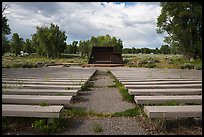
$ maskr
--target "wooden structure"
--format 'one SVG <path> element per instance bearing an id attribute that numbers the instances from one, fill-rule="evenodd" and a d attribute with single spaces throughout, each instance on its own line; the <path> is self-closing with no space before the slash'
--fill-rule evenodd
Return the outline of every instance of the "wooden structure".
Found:
<path id="1" fill-rule="evenodd" d="M 88 64 L 114 64 L 123 65 L 124 63 L 122 59 L 121 53 L 115 52 L 114 53 L 114 48 L 112 47 L 93 47 L 91 54 L 90 53 L 90 58 Z"/>

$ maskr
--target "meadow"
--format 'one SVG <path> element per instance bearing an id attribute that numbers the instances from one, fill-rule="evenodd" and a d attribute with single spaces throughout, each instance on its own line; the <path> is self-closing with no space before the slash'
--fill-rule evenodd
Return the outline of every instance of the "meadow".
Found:
<path id="1" fill-rule="evenodd" d="M 183 56 L 184 55 L 163 54 L 122 54 L 125 66 L 130 67 L 137 67 L 154 68 L 158 68 L 179 69 L 196 69 L 201 70 L 202 68 L 202 60 L 198 59 L 199 60 L 192 60 L 190 61 Z M 15 56 L 14 54 L 10 53 L 5 53 L 2 57 L 2 68 L 29 68 L 38 67 L 38 64 L 44 64 L 42 65 L 54 63 L 56 64 L 65 63 L 77 63 L 81 65 L 82 66 L 88 63 L 88 58 L 86 57 L 81 57 L 80 54 L 63 54 L 62 53 L 61 58 L 53 58 L 39 57 L 35 54 L 33 54 L 26 56 Z"/>

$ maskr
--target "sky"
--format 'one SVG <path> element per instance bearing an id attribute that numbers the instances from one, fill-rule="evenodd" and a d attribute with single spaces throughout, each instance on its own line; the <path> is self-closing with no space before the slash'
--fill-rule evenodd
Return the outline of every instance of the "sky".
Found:
<path id="1" fill-rule="evenodd" d="M 50 26 L 51 23 L 57 24 L 61 31 L 65 31 L 67 38 L 67 44 L 70 44 L 72 41 L 87 40 L 94 36 L 94 37 L 101 36 L 108 34 L 112 37 L 123 40 L 123 48 L 133 48 L 131 47 L 140 48 L 160 48 L 164 44 L 163 40 L 165 35 L 157 34 L 156 30 L 157 26 L 157 18 L 160 14 L 161 10 L 160 3 L 158 2 L 116 2 L 118 3 L 110 2 L 11 2 L 10 6 L 5 12 L 5 14 L 8 19 L 8 23 L 11 29 L 11 34 L 7 37 L 10 39 L 13 33 L 18 33 L 21 38 L 26 39 L 31 39 L 31 35 L 36 32 L 36 26 Z M 2 7 L 9 3 L 4 2 Z"/>

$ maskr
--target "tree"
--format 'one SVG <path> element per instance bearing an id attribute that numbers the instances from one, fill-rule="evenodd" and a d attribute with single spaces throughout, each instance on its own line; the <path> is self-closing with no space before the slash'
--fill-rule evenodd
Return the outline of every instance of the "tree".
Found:
<path id="1" fill-rule="evenodd" d="M 5 35 L 2 35 L 2 57 L 4 54 L 5 53 L 10 51 L 9 42 Z"/>
<path id="2" fill-rule="evenodd" d="M 34 51 L 34 50 L 31 44 L 31 40 L 27 39 L 26 40 L 23 46 L 23 51 L 27 52 L 28 53 L 33 53 Z"/>
<path id="3" fill-rule="evenodd" d="M 72 52 L 73 50 L 72 54 L 76 54 L 78 50 L 77 46 L 78 42 L 79 41 L 73 41 L 71 47 L 72 45 Z"/>
<path id="4" fill-rule="evenodd" d="M 50 27 L 45 26 L 39 27 L 37 27 L 37 31 L 32 37 L 32 39 L 35 44 L 38 56 L 39 55 L 45 55 L 48 57 L 46 58 L 53 57 L 60 57 L 60 54 L 64 51 L 66 47 L 66 43 L 65 42 L 67 37 L 65 36 L 65 32 L 59 30 L 59 26 L 51 23 Z"/>
<path id="5" fill-rule="evenodd" d="M 164 41 L 165 42 L 171 46 L 174 45 L 174 46 L 178 46 L 179 50 L 183 54 L 190 59 L 192 56 L 194 59 L 198 58 L 202 58 L 202 2 L 161 2 L 161 4 L 160 4 L 162 8 L 161 13 L 157 19 L 157 28 L 158 26 L 157 32 L 161 34 L 162 33 L 167 32 L 168 34 Z"/>
<path id="6" fill-rule="evenodd" d="M 155 53 L 155 54 L 159 54 L 160 52 L 160 51 L 156 46 Z"/>
<path id="7" fill-rule="evenodd" d="M 8 45 L 9 42 L 6 37 L 6 35 L 7 35 L 11 34 L 11 30 L 9 26 L 7 17 L 5 15 L 5 10 L 9 8 L 10 4 L 6 4 L 6 6 L 5 4 L 2 10 L 2 55 L 6 52 L 10 51 L 9 50 L 9 43 Z"/>
<path id="8" fill-rule="evenodd" d="M 17 56 L 19 54 L 20 54 L 22 43 L 22 39 L 18 37 L 20 36 L 16 33 L 14 33 L 12 37 L 11 48 L 11 52 L 12 52 Z"/>
<path id="9" fill-rule="evenodd" d="M 160 53 L 163 54 L 170 54 L 170 47 L 167 45 L 162 45 L 160 49 Z"/>

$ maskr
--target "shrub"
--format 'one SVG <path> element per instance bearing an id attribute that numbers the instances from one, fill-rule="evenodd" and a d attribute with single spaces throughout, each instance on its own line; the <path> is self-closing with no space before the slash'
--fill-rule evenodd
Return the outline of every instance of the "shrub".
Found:
<path id="1" fill-rule="evenodd" d="M 67 125 L 68 127 L 68 123 L 65 119 L 61 118 L 57 118 L 59 119 L 42 119 L 34 121 L 34 124 L 33 122 L 32 127 L 42 132 L 49 133 L 49 134 L 52 133 L 59 132 L 65 129 L 66 129 Z"/>
<path id="2" fill-rule="evenodd" d="M 183 69 L 194 69 L 194 65 L 190 63 L 185 63 L 182 65 L 180 65 L 180 68 Z"/>
<path id="3" fill-rule="evenodd" d="M 200 65 L 195 66 L 195 69 L 200 70 L 202 70 L 202 64 Z"/>
<path id="4" fill-rule="evenodd" d="M 147 68 L 155 68 L 156 66 L 157 65 L 153 63 L 149 63 L 144 66 Z"/>

